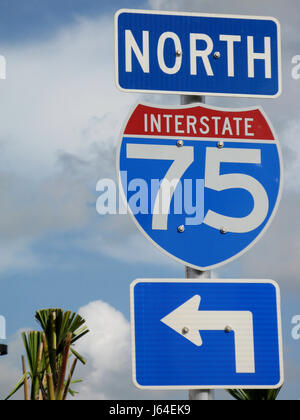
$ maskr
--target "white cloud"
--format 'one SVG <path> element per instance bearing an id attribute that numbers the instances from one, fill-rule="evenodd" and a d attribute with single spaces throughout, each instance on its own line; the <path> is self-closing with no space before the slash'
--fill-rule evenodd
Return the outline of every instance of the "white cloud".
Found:
<path id="1" fill-rule="evenodd" d="M 280 14 L 284 17 L 295 18 L 295 15 L 299 14 L 299 10 L 296 8 L 297 4 L 297 0 L 287 0 L 284 7 L 281 0 L 265 0 L 263 3 L 258 0 L 254 0 L 250 3 L 245 2 L 241 2 L 237 0 L 227 0 L 219 2 L 213 2 L 209 0 L 148 0 L 150 8 L 161 10 L 179 11 L 183 11 L 203 13 L 239 14 L 258 16 L 271 16 Z M 290 6 L 294 5 L 295 7 L 293 16 L 291 13 L 291 9 L 288 8 L 288 4 Z"/>
<path id="2" fill-rule="evenodd" d="M 95 400 L 106 399 L 110 400 L 143 399 L 176 399 L 180 395 L 185 398 L 184 392 L 180 393 L 176 392 L 153 392 L 136 390 L 131 379 L 131 355 L 130 332 L 130 324 L 120 312 L 110 305 L 102 301 L 95 301 L 80 309 L 79 312 L 85 320 L 90 332 L 82 339 L 75 348 L 87 358 L 88 364 L 80 369 L 77 376 L 83 378 L 83 383 L 77 386 L 80 393 L 79 398 L 85 400 Z"/>
<path id="3" fill-rule="evenodd" d="M 99 178 L 115 178 L 115 152 L 121 129 L 130 108 L 136 101 L 136 95 L 127 95 L 117 91 L 114 80 L 114 44 L 113 15 L 89 19 L 79 19 L 76 23 L 66 27 L 50 39 L 7 48 L 5 54 L 9 65 L 7 81 L 0 84 L 0 112 L 2 119 L 0 131 L 1 168 L 0 175 L 2 204 L 0 223 L 0 246 L 5 249 L 0 258 L 0 271 L 22 269 L 47 264 L 38 260 L 32 249 L 37 242 L 56 233 L 85 232 L 76 243 L 78 247 L 129 262 L 153 262 L 158 263 L 167 260 L 149 246 L 128 218 L 125 223 L 119 218 L 119 230 L 112 236 L 108 231 L 108 227 L 114 228 L 118 221 L 96 215 L 95 201 L 97 197 L 95 189 Z M 120 224 L 126 225 L 127 235 L 120 245 Z"/>
<path id="4" fill-rule="evenodd" d="M 299 193 L 299 187 L 300 179 L 299 175 L 300 161 L 299 140 L 300 130 L 300 124 L 299 120 L 293 120 L 285 123 L 283 130 L 283 137 L 285 142 L 285 146 L 283 150 L 284 163 L 285 181 L 286 189 L 295 193 Z"/>
<path id="5" fill-rule="evenodd" d="M 113 16 L 94 19 L 80 19 L 74 24 L 66 27 L 50 39 L 12 47 L 6 46 L 5 53 L 8 63 L 8 76 L 6 81 L 0 84 L 0 107 L 1 121 L 0 134 L 1 168 L 0 174 L 1 192 L 0 247 L 4 250 L 0 258 L 0 270 L 23 268 L 37 266 L 38 262 L 31 249 L 33 245 L 47 235 L 79 230 L 93 223 L 96 211 L 94 206 L 96 181 L 101 177 L 115 177 L 115 150 L 121 127 L 129 106 L 134 100 L 134 96 L 125 95 L 118 92 L 114 85 L 113 56 L 114 45 Z"/>
<path id="6" fill-rule="evenodd" d="M 130 264 L 147 264 L 170 267 L 174 268 L 175 262 L 156 248 L 141 234 L 129 216 L 130 215 L 99 216 L 99 225 L 95 221 L 95 226 L 92 231 L 88 231 L 80 236 L 76 242 L 78 247 L 92 253 L 96 252 L 114 259 Z"/>
<path id="7" fill-rule="evenodd" d="M 298 212 L 300 204 L 300 195 L 284 195 L 279 209 L 278 214 L 265 235 L 248 253 L 239 260 L 242 275 L 252 278 L 270 278 L 279 282 L 282 287 L 299 288 L 300 285 L 299 280 L 300 262 L 299 258 L 300 252 Z"/>
<path id="8" fill-rule="evenodd" d="M 6 242 L 2 240 L 2 244 L 0 258 L 0 272 L 3 272 L 12 268 L 15 270 L 20 270 L 36 268 L 40 266 L 39 261 L 29 247 L 30 241 L 19 239 L 18 241 Z"/>
<path id="9" fill-rule="evenodd" d="M 2 183 L 1 199 L 2 205 L 0 223 L 0 245 L 2 249 L 0 259 L 0 271 L 12 268 L 16 270 L 39 266 L 39 262 L 32 249 L 35 243 L 44 236 L 58 231 L 62 234 L 71 230 L 80 229 L 89 222 L 89 212 L 88 203 L 93 201 L 93 196 L 83 180 L 59 171 L 53 178 L 38 182 L 29 178 L 2 176 Z"/>
<path id="10" fill-rule="evenodd" d="M 41 176 L 55 164 L 57 150 L 62 150 L 83 155 L 93 141 L 100 145 L 106 144 L 112 146 L 116 144 L 122 122 L 122 118 L 133 98 L 118 92 L 114 85 L 113 24 L 113 16 L 91 20 L 81 19 L 71 26 L 67 27 L 50 40 L 8 48 L 6 54 L 9 65 L 8 78 L 1 86 L 1 94 L 0 111 L 2 116 L 1 135 L 4 150 L 9 158 L 6 165 L 13 165 L 16 172 L 25 171 L 38 171 Z M 93 133 L 96 121 L 101 121 L 101 129 Z"/>

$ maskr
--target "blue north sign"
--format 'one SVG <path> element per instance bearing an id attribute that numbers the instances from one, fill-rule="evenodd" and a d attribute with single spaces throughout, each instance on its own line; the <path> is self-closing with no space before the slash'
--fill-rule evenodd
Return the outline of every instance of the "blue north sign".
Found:
<path id="1" fill-rule="evenodd" d="M 116 15 L 115 21 L 116 59 L 116 81 L 120 90 L 131 91 L 211 95 L 233 96 L 276 97 L 281 94 L 281 63 L 280 30 L 279 22 L 273 18 L 247 16 L 211 15 L 133 10 L 120 10 Z"/>

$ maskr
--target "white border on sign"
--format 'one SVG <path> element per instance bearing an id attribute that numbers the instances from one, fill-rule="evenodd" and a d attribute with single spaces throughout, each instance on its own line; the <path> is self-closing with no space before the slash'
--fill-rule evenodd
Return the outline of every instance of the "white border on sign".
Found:
<path id="1" fill-rule="evenodd" d="M 277 389 L 283 386 L 284 380 L 283 344 L 281 313 L 281 300 L 279 284 L 272 280 L 267 280 L 247 279 L 243 280 L 231 279 L 209 279 L 201 280 L 179 279 L 136 279 L 130 286 L 130 301 L 131 323 L 132 360 L 132 379 L 136 388 L 143 390 L 160 390 L 158 389 L 173 390 L 200 389 L 240 389 L 238 388 L 247 389 Z M 278 384 L 274 385 L 262 385 L 254 386 L 237 384 L 237 385 L 225 385 L 211 386 L 213 385 L 205 386 L 204 385 L 198 386 L 193 385 L 177 386 L 143 386 L 138 383 L 136 377 L 136 368 L 135 323 L 134 287 L 140 283 L 182 283 L 186 284 L 221 283 L 230 284 L 228 283 L 252 284 L 250 283 L 259 284 L 269 284 L 273 285 L 276 291 L 277 314 L 278 337 L 280 372 L 280 380 Z"/>
<path id="2" fill-rule="evenodd" d="M 115 14 L 115 82 L 118 89 L 123 92 L 130 93 L 155 93 L 166 94 L 189 95 L 211 96 L 230 97 L 266 98 L 273 99 L 278 98 L 282 93 L 282 63 L 281 40 L 281 28 L 279 20 L 273 17 L 237 15 L 198 13 L 176 12 L 133 9 L 120 9 Z M 149 90 L 129 89 L 122 88 L 119 83 L 119 70 L 118 37 L 118 22 L 119 16 L 123 13 L 142 14 L 165 15 L 200 17 L 223 18 L 257 20 L 269 20 L 274 22 L 277 27 L 278 49 L 278 92 L 274 95 L 237 94 L 225 93 L 199 92 L 201 91 L 194 92 L 178 91 Z"/>
<path id="3" fill-rule="evenodd" d="M 256 107 L 231 109 L 217 107 L 200 103 L 197 103 L 188 105 L 166 106 L 160 106 L 147 103 L 137 102 L 130 111 L 125 123 L 123 125 L 116 156 L 117 177 L 119 186 L 119 190 L 124 203 L 127 208 L 129 213 L 140 232 L 157 248 L 166 255 L 172 258 L 176 261 L 185 265 L 201 271 L 206 271 L 220 267 L 228 263 L 233 261 L 244 254 L 254 246 L 263 236 L 271 224 L 277 212 L 282 195 L 283 187 L 283 180 L 284 174 L 282 153 L 279 142 L 273 127 L 270 121 L 266 115 L 262 107 L 258 106 Z M 273 135 L 274 139 L 273 140 L 277 147 L 279 157 L 280 169 L 280 182 L 278 196 L 272 213 L 267 223 L 258 236 L 245 248 L 237 254 L 230 258 L 214 265 L 203 267 L 194 265 L 171 254 L 154 241 L 140 225 L 133 214 L 129 205 L 126 199 L 126 192 L 124 192 L 120 173 L 120 152 L 125 130 L 130 118 L 135 110 L 139 105 L 153 107 L 159 109 L 188 109 L 198 107 L 214 110 L 230 112 L 238 112 L 258 110 L 260 111 L 267 122 Z M 147 138 L 157 139 L 157 136 L 147 136 Z M 231 142 L 230 138 L 223 141 Z M 174 141 L 179 138 L 173 137 Z M 206 141 L 206 137 L 201 140 Z M 189 140 L 193 140 L 192 136 Z"/>

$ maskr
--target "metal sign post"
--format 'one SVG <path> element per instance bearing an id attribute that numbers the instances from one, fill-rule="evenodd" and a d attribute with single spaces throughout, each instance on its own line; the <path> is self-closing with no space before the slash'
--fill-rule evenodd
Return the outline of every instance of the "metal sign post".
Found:
<path id="1" fill-rule="evenodd" d="M 206 401 L 214 399 L 214 394 L 213 390 L 204 390 L 191 389 L 189 392 L 189 400 L 202 400 Z M 211 270 L 206 271 L 202 271 L 196 270 L 190 267 L 186 266 L 186 279 L 209 279 L 211 276 Z M 181 105 L 188 105 L 194 103 L 205 103 L 205 96 L 196 96 L 180 95 L 180 101 Z"/>
<path id="2" fill-rule="evenodd" d="M 204 390 L 192 389 L 190 390 L 189 391 L 189 399 L 192 400 L 202 400 L 206 401 L 210 400 L 214 400 L 214 391 L 212 390 Z M 210 279 L 211 277 L 211 271 L 205 271 L 205 272 L 193 269 L 194 268 L 186 267 L 186 278 L 189 279 Z"/>

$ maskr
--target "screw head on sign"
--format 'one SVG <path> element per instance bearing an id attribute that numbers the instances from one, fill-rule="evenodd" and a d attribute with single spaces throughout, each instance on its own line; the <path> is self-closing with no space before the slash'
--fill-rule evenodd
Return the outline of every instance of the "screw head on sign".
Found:
<path id="1" fill-rule="evenodd" d="M 217 147 L 220 149 L 222 149 L 224 146 L 224 142 L 222 141 L 220 141 L 217 143 Z"/>
<path id="2" fill-rule="evenodd" d="M 180 57 L 181 55 L 182 57 L 182 51 L 178 50 L 176 52 L 176 56 Z"/>
<path id="3" fill-rule="evenodd" d="M 214 57 L 215 59 L 219 59 L 221 57 L 221 53 L 217 51 L 217 52 L 214 53 Z"/>
<path id="4" fill-rule="evenodd" d="M 181 233 L 182 233 L 186 230 L 185 229 L 184 225 L 180 225 L 178 228 L 178 232 Z"/>
<path id="5" fill-rule="evenodd" d="M 228 333 L 232 332 L 232 328 L 230 326 L 226 326 L 225 328 L 225 332 Z"/>
<path id="6" fill-rule="evenodd" d="M 226 234 L 228 232 L 226 228 L 222 227 L 220 230 L 220 231 L 222 234 Z"/>
<path id="7" fill-rule="evenodd" d="M 185 335 L 189 333 L 189 328 L 185 327 L 182 329 L 182 334 Z"/>
<path id="8" fill-rule="evenodd" d="M 178 140 L 180 141 L 177 141 L 177 146 L 179 147 L 183 147 L 184 143 L 182 140 Z"/>

